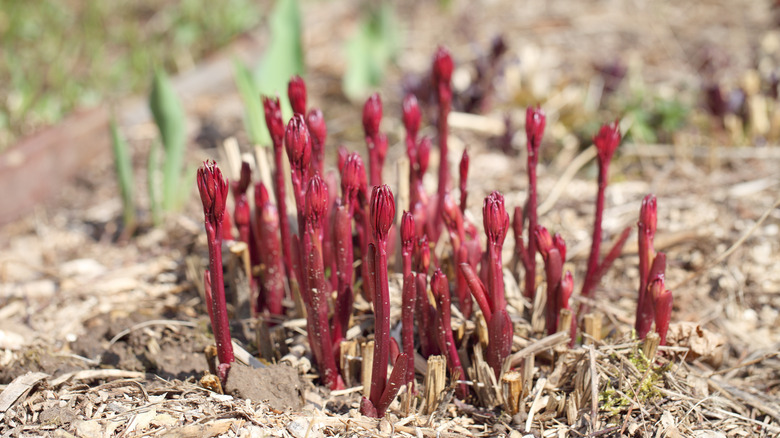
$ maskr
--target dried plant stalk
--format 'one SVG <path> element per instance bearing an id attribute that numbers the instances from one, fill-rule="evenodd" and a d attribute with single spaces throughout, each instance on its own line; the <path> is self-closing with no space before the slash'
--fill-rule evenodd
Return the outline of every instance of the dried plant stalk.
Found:
<path id="1" fill-rule="evenodd" d="M 361 345 L 362 360 L 361 375 L 361 379 L 363 387 L 362 395 L 367 398 L 370 396 L 372 376 L 372 370 L 375 345 L 374 341 L 368 341 Z"/>
<path id="2" fill-rule="evenodd" d="M 426 375 L 424 381 L 425 393 L 425 412 L 428 416 L 433 413 L 437 407 L 439 395 L 444 391 L 446 379 L 446 361 L 443 355 L 435 355 L 428 358 Z"/>
<path id="3" fill-rule="evenodd" d="M 519 412 L 523 387 L 523 376 L 520 372 L 512 370 L 502 376 L 502 386 L 505 404 L 505 408 L 512 416 Z"/>
<path id="4" fill-rule="evenodd" d="M 601 340 L 602 324 L 602 319 L 600 314 L 589 313 L 584 316 L 584 328 L 585 332 L 588 336 L 585 340 L 585 344 L 588 345 Z"/>
<path id="5" fill-rule="evenodd" d="M 645 357 L 651 362 L 653 361 L 657 352 L 657 349 L 660 344 L 661 340 L 661 336 L 655 332 L 650 332 L 646 337 L 642 345 L 642 350 Z"/>

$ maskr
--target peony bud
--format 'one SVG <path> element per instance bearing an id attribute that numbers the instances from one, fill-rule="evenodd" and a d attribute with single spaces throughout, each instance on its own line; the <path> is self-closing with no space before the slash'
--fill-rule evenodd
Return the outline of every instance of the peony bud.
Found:
<path id="1" fill-rule="evenodd" d="M 395 203 L 393 194 L 389 186 L 385 184 L 380 186 L 375 186 L 372 191 L 370 205 L 370 217 L 376 239 L 379 242 L 387 240 L 389 230 L 393 223 L 395 215 Z"/>
<path id="2" fill-rule="evenodd" d="M 601 127 L 599 132 L 593 139 L 594 143 L 596 146 L 600 163 L 603 165 L 610 161 L 621 140 L 621 135 L 618 122 L 618 120 L 610 124 L 606 124 Z"/>
<path id="3" fill-rule="evenodd" d="M 560 302 L 561 308 L 571 309 L 570 304 L 570 298 L 573 292 L 574 283 L 573 282 L 573 277 L 571 271 L 567 271 L 562 278 L 560 288 L 561 293 L 560 297 L 561 301 Z"/>
<path id="4" fill-rule="evenodd" d="M 451 78 L 454 67 L 452 58 L 448 50 L 444 46 L 439 46 L 434 56 L 433 67 L 433 80 L 435 85 L 446 85 L 448 88 L 451 81 Z"/>
<path id="5" fill-rule="evenodd" d="M 366 178 L 364 166 L 361 156 L 357 152 L 353 152 L 345 157 L 341 173 L 341 183 L 342 193 L 347 197 L 351 197 L 356 196 Z"/>
<path id="6" fill-rule="evenodd" d="M 311 158 L 311 140 L 309 132 L 305 122 L 301 114 L 295 114 L 288 123 L 285 135 L 285 144 L 289 161 L 292 169 L 302 172 L 308 169 Z"/>
<path id="7" fill-rule="evenodd" d="M 438 298 L 442 296 L 446 297 L 446 300 L 449 301 L 449 287 L 448 280 L 446 276 L 440 268 L 436 269 L 431 280 L 431 292 Z"/>
<path id="8" fill-rule="evenodd" d="M 465 186 L 465 182 L 467 181 L 470 159 L 468 154 L 467 149 L 464 149 L 460 162 L 459 167 L 459 177 L 461 184 L 461 190 Z"/>
<path id="9" fill-rule="evenodd" d="M 369 97 L 366 102 L 363 109 L 363 125 L 366 138 L 367 137 L 372 137 L 372 138 L 378 134 L 383 111 L 381 98 L 378 93 L 375 93 Z"/>
<path id="10" fill-rule="evenodd" d="M 257 182 L 255 185 L 255 191 L 254 189 L 255 197 L 255 208 L 261 208 L 265 205 L 270 202 L 270 199 L 268 191 L 265 185 L 261 182 Z"/>
<path id="11" fill-rule="evenodd" d="M 417 99 L 415 95 L 410 93 L 404 97 L 402 105 L 403 111 L 402 120 L 408 135 L 413 139 L 416 138 L 419 129 L 421 118 L 421 113 Z"/>
<path id="12" fill-rule="evenodd" d="M 638 223 L 639 230 L 652 237 L 655 234 L 657 225 L 657 205 L 656 198 L 653 194 L 649 194 L 643 199 L 640 214 L 640 219 Z"/>
<path id="13" fill-rule="evenodd" d="M 415 224 L 414 218 L 411 212 L 404 211 L 402 218 L 401 229 L 401 237 L 403 250 L 406 252 L 412 251 L 416 239 Z"/>
<path id="14" fill-rule="evenodd" d="M 553 238 L 553 244 L 555 248 L 557 248 L 560 254 L 562 262 L 563 261 L 565 261 L 566 257 L 566 244 L 562 236 L 558 233 L 556 233 Z"/>
<path id="15" fill-rule="evenodd" d="M 295 114 L 306 114 L 306 108 L 307 92 L 305 83 L 301 77 L 295 74 L 290 80 L 288 87 L 288 98 Z"/>
<path id="16" fill-rule="evenodd" d="M 530 154 L 537 155 L 543 135 L 546 123 L 546 117 L 544 112 L 538 105 L 537 108 L 528 107 L 526 113 L 526 123 L 527 147 Z"/>
<path id="17" fill-rule="evenodd" d="M 321 150 L 325 142 L 327 133 L 327 129 L 321 109 L 313 108 L 308 113 L 306 118 L 307 126 L 313 139 Z"/>
<path id="18" fill-rule="evenodd" d="M 328 193 L 327 186 L 319 174 L 315 174 L 309 181 L 306 192 L 305 207 L 305 216 L 307 221 L 318 225 L 324 213 L 327 209 L 328 197 Z"/>
<path id="19" fill-rule="evenodd" d="M 673 296 L 671 291 L 665 288 L 663 277 L 658 277 L 650 283 L 649 288 L 654 301 L 654 310 L 655 328 L 660 337 L 660 345 L 666 345 L 666 337 L 670 322 L 671 314 L 673 307 Z"/>
<path id="20" fill-rule="evenodd" d="M 534 232 L 534 236 L 536 240 L 538 250 L 542 256 L 544 260 L 548 260 L 549 252 L 555 247 L 553 239 L 548 231 L 545 227 L 541 226 L 537 226 Z"/>
<path id="21" fill-rule="evenodd" d="M 500 192 L 495 191 L 486 197 L 483 206 L 483 223 L 486 234 L 490 243 L 496 245 L 502 245 L 506 236 L 509 224 L 509 217 L 505 209 L 504 198 Z"/>
<path id="22" fill-rule="evenodd" d="M 227 180 L 223 178 L 221 170 L 213 160 L 206 160 L 198 170 L 197 179 L 197 183 L 201 198 L 206 219 L 214 224 L 221 222 L 225 211 L 226 200 L 228 191 L 228 184 Z"/>
<path id="23" fill-rule="evenodd" d="M 419 272 L 427 274 L 429 272 L 430 262 L 430 247 L 427 235 L 423 235 L 418 242 L 418 260 L 416 260 L 417 264 L 417 269 Z"/>
<path id="24" fill-rule="evenodd" d="M 263 103 L 265 115 L 265 120 L 274 145 L 280 145 L 284 136 L 285 128 L 281 113 L 280 103 L 278 97 L 270 98 L 272 97 L 263 96 Z"/>
<path id="25" fill-rule="evenodd" d="M 251 181 L 251 169 L 249 163 L 243 160 L 241 167 L 239 181 L 232 181 L 231 187 L 234 193 L 234 196 L 245 194 L 248 188 Z"/>

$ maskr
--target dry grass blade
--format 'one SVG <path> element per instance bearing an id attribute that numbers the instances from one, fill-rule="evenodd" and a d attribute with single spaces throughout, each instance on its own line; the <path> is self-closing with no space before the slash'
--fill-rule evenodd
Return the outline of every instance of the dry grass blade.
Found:
<path id="1" fill-rule="evenodd" d="M 85 381 L 111 379 L 123 378 L 124 379 L 144 379 L 147 375 L 142 372 L 128 371 L 117 369 L 100 369 L 98 370 L 82 370 L 64 374 L 50 382 L 51 386 L 56 387 L 72 380 L 81 381 Z"/>

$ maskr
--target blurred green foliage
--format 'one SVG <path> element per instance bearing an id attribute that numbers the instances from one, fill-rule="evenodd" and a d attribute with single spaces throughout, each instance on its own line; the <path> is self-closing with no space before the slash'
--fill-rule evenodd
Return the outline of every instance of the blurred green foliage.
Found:
<path id="1" fill-rule="evenodd" d="M 130 230 L 134 229 L 136 222 L 135 197 L 135 184 L 134 180 L 132 160 L 129 146 L 119 131 L 116 121 L 112 120 L 110 126 L 117 179 L 120 190 L 123 208 L 123 227 Z"/>
<path id="2" fill-rule="evenodd" d="M 191 67 L 201 57 L 223 46 L 238 34 L 257 25 L 262 17 L 259 2 L 251 0 L 221 0 L 218 4 L 205 0 L 0 0 L 0 151 L 17 138 L 45 125 L 56 122 L 75 108 L 90 105 L 105 99 L 148 90 L 149 73 L 158 65 L 171 73 Z"/>
<path id="3" fill-rule="evenodd" d="M 185 115 L 181 102 L 165 72 L 161 70 L 156 70 L 149 99 L 150 109 L 159 131 L 164 153 L 164 161 L 162 165 L 162 186 L 150 185 L 150 199 L 160 202 L 160 208 L 153 206 L 152 211 L 174 212 L 182 205 L 184 195 L 189 192 L 183 189 L 182 181 L 183 177 L 184 156 L 186 148 Z M 162 198 L 154 195 L 158 192 L 162 192 Z M 150 156 L 150 160 L 156 160 L 160 157 Z M 150 169 L 156 173 L 159 169 Z M 159 222 L 158 217 L 154 222 Z M 150 154 L 156 154 L 155 150 Z"/>
<path id="4" fill-rule="evenodd" d="M 348 41 L 346 49 L 348 67 L 343 80 L 342 87 L 346 95 L 352 99 L 360 99 L 366 97 L 371 90 L 379 86 L 390 63 L 397 55 L 401 46 L 401 36 L 398 24 L 392 4 L 388 1 L 384 1 L 378 4 L 366 3 L 367 7 L 357 33 Z"/>
<path id="5" fill-rule="evenodd" d="M 270 35 L 268 48 L 254 71 L 239 61 L 234 62 L 236 84 L 245 106 L 245 124 L 249 137 L 255 145 L 269 146 L 271 140 L 266 126 L 264 112 L 260 96 L 279 96 L 283 117 L 286 121 L 293 113 L 287 98 L 287 84 L 293 75 L 303 75 L 305 69 L 302 36 L 302 21 L 298 0 L 277 0 L 269 18 Z"/>

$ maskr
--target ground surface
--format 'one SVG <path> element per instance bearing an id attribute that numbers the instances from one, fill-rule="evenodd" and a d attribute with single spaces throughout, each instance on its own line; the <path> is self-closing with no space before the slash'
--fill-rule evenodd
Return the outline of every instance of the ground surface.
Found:
<path id="1" fill-rule="evenodd" d="M 358 415 L 359 390 L 331 394 L 316 385 L 299 320 L 286 321 L 281 337 L 291 348 L 281 366 L 236 372 L 235 396 L 220 395 L 203 387 L 199 380 L 208 367 L 203 351 L 211 339 L 196 273 L 204 266 L 206 250 L 198 201 L 193 197 L 186 211 L 169 219 L 163 228 L 142 227 L 131 240 L 118 240 L 121 210 L 110 160 L 101 161 L 63 191 L 63 201 L 0 230 L 3 246 L 0 261 L 0 434 L 7 436 L 217 436 L 391 436 L 488 436 L 532 433 L 537 436 L 777 436 L 780 432 L 780 235 L 780 155 L 776 146 L 735 147 L 727 130 L 689 123 L 665 144 L 644 145 L 626 141 L 612 166 L 605 216 L 606 239 L 636 222 L 641 200 L 648 192 L 659 197 L 657 249 L 668 252 L 667 281 L 675 295 L 671 346 L 650 366 L 637 355 L 641 346 L 631 339 L 637 282 L 636 232 L 599 289 L 594 307 L 604 320 L 604 340 L 591 347 L 539 349 L 518 416 L 482 408 L 482 400 L 445 400 L 433 415 L 411 413 L 396 405 L 381 423 Z M 383 128 L 392 138 L 388 164 L 403 156 L 398 109 L 402 86 L 425 72 L 435 45 L 446 41 L 460 66 L 468 65 L 499 31 L 510 48 L 494 89 L 493 105 L 473 123 L 453 121 L 451 162 L 453 167 L 465 146 L 472 156 L 469 207 L 475 223 L 481 223 L 481 199 L 493 189 L 502 190 L 512 208 L 526 199 L 523 105 L 540 102 L 548 113 L 548 128 L 540 174 L 541 224 L 563 235 L 569 246 L 569 266 L 581 280 L 589 247 L 596 187 L 594 163 L 586 163 L 557 195 L 551 195 L 599 122 L 621 116 L 613 104 L 582 105 L 597 76 L 593 66 L 620 60 L 641 72 L 639 87 L 661 95 L 671 93 L 699 112 L 703 78 L 697 65 L 701 53 L 715 49 L 730 59 L 718 72 L 725 84 L 738 84 L 773 25 L 766 2 L 697 2 L 695 6 L 677 6 L 675 2 L 609 1 L 547 4 L 542 1 L 507 7 L 508 2 L 489 2 L 475 8 L 456 1 L 447 13 L 434 3 L 402 2 L 401 17 L 407 31 L 405 50 L 382 92 L 386 107 Z M 349 104 L 338 92 L 340 74 L 339 46 L 354 24 L 353 4 L 310 4 L 305 21 L 311 104 L 323 108 L 329 128 L 329 147 L 341 144 L 363 152 L 358 105 Z M 192 162 L 211 156 L 223 160 L 213 145 L 231 134 L 243 140 L 240 99 L 231 92 L 195 97 L 201 104 L 192 125 L 202 142 L 192 144 Z M 536 346 L 542 337 L 512 281 L 508 290 L 517 335 L 513 352 Z M 154 131 L 148 123 L 124 127 L 137 153 L 139 176 Z M 252 354 L 258 349 L 250 324 L 234 324 L 234 339 Z M 500 147 L 506 112 L 520 130 L 503 152 Z M 471 82 L 468 67 L 455 72 L 462 90 Z M 391 185 L 396 184 L 396 170 L 389 165 L 384 175 Z M 507 239 L 505 260 L 509 261 L 513 244 Z M 632 88 L 625 86 L 620 91 L 628 102 Z M 357 305 L 358 314 L 369 314 L 367 305 Z M 433 151 L 431 173 L 439 160 Z M 749 134 L 740 141 L 754 144 Z"/>

